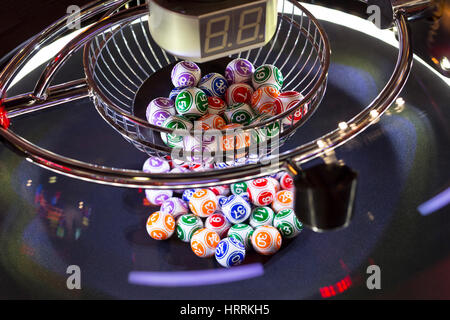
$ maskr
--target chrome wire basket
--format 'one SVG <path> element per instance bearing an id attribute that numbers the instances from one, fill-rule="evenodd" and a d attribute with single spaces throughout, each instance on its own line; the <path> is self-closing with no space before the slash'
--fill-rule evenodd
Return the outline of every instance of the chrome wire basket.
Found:
<path id="1" fill-rule="evenodd" d="M 79 99 L 90 97 L 98 111 L 110 125 L 138 148 L 149 154 L 166 155 L 170 150 L 154 138 L 162 132 L 171 132 L 166 129 L 150 125 L 143 117 L 136 116 L 133 112 L 133 102 L 141 84 L 154 73 L 176 61 L 175 57 L 162 50 L 152 41 L 146 26 L 148 10 L 144 1 L 109 0 L 94 2 L 83 8 L 78 16 L 73 14 L 64 17 L 28 41 L 0 73 L 0 99 L 5 111 L 0 115 L 13 121 L 20 116 Z M 379 119 L 396 98 L 406 82 L 412 63 L 412 55 L 406 17 L 415 13 L 418 5 L 423 5 L 424 1 L 395 1 L 383 0 L 393 12 L 392 22 L 398 33 L 399 49 L 397 62 L 389 81 L 374 100 L 358 114 L 344 123 L 336 124 L 336 129 L 303 145 L 293 147 L 279 154 L 266 153 L 255 162 L 223 169 L 200 172 L 159 174 L 121 168 L 112 168 L 84 162 L 59 155 L 33 144 L 11 130 L 5 123 L 0 128 L 0 136 L 5 142 L 29 161 L 47 169 L 75 178 L 103 184 L 132 188 L 177 189 L 204 187 L 227 184 L 269 175 L 285 170 L 296 176 L 299 172 L 299 166 L 314 159 L 328 154 L 362 132 Z M 281 121 L 303 107 L 308 107 L 308 113 L 297 123 L 282 127 L 280 137 L 282 143 L 309 118 L 318 107 L 325 92 L 329 58 L 329 48 L 326 35 L 315 18 L 296 1 L 279 1 L 278 26 L 273 40 L 262 48 L 240 53 L 236 56 L 247 58 L 255 64 L 272 63 L 280 67 L 286 79 L 284 90 L 298 90 L 304 95 L 304 99 L 293 108 L 258 124 L 244 127 L 246 133 Z M 17 75 L 28 61 L 38 53 L 42 47 L 68 35 L 73 39 L 56 52 L 40 76 L 33 91 L 22 95 L 9 97 L 5 96 Z M 55 75 L 72 55 L 84 48 L 85 77 L 71 82 L 51 86 Z M 80 22 L 81 29 L 76 32 L 68 26 L 68 21 Z M 148 131 L 158 134 L 147 135 Z"/>

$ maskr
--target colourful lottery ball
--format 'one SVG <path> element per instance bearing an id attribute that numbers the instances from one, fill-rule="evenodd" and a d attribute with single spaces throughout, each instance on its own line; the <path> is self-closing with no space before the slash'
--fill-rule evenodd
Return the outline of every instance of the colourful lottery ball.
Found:
<path id="1" fill-rule="evenodd" d="M 226 103 L 230 106 L 239 103 L 245 103 L 250 104 L 251 102 L 252 95 L 254 92 L 254 90 L 250 85 L 242 83 L 238 83 L 236 84 L 232 84 L 228 89 L 226 93 L 225 98 Z"/>
<path id="2" fill-rule="evenodd" d="M 189 202 L 189 207 L 194 214 L 200 217 L 207 217 L 213 214 L 217 209 L 217 198 L 215 194 L 211 190 L 207 189 L 197 189 L 195 193 L 192 196 Z"/>
<path id="3" fill-rule="evenodd" d="M 214 159 L 213 156 L 218 148 L 218 144 L 215 136 L 208 136 L 208 141 L 205 137 L 202 141 L 202 136 L 197 136 L 185 136 L 183 146 L 184 144 L 184 152 L 185 160 L 196 164 L 197 168 L 190 168 L 191 171 L 206 171 L 207 169 L 205 166 L 204 170 L 198 170 L 200 165 L 202 168 L 204 163 L 206 165 L 212 163 Z"/>
<path id="4" fill-rule="evenodd" d="M 280 127 L 281 128 L 279 121 L 275 121 L 270 123 L 256 127 L 251 134 L 252 142 L 259 143 L 266 141 L 270 139 L 275 138 L 281 133 Z M 268 121 L 272 116 L 266 113 L 262 113 L 254 118 L 250 124 L 255 124 L 263 122 Z"/>
<path id="5" fill-rule="evenodd" d="M 271 255 L 276 253 L 280 249 L 282 242 L 282 237 L 279 231 L 275 227 L 271 226 L 259 226 L 254 230 L 252 237 L 252 245 L 254 250 L 258 253 L 264 255 Z"/>
<path id="6" fill-rule="evenodd" d="M 184 190 L 184 191 L 182 195 L 182 199 L 187 202 L 189 202 L 192 196 L 196 191 L 196 189 L 188 189 Z"/>
<path id="7" fill-rule="evenodd" d="M 227 124 L 225 120 L 220 116 L 216 114 L 206 114 L 197 120 L 194 125 L 195 129 L 209 130 L 210 129 L 221 129 Z"/>
<path id="8" fill-rule="evenodd" d="M 198 84 L 198 88 L 203 90 L 207 96 L 212 97 L 220 97 L 224 96 L 228 88 L 228 84 L 226 78 L 221 75 L 217 73 L 210 73 L 202 77 Z"/>
<path id="9" fill-rule="evenodd" d="M 195 232 L 203 228 L 204 226 L 202 220 L 198 217 L 192 214 L 187 214 L 180 216 L 177 221 L 177 227 L 176 225 L 177 234 L 178 238 L 184 242 L 190 242 L 192 237 Z"/>
<path id="10" fill-rule="evenodd" d="M 267 178 L 274 186 L 276 192 L 279 192 L 281 189 L 280 184 L 278 180 L 272 177 L 267 177 Z"/>
<path id="11" fill-rule="evenodd" d="M 292 190 L 294 186 L 293 185 L 293 179 L 290 174 L 286 172 L 282 172 L 280 176 L 279 177 L 279 181 L 280 187 L 284 190 Z"/>
<path id="12" fill-rule="evenodd" d="M 221 214 L 214 214 L 208 217 L 207 216 L 205 223 L 205 227 L 210 230 L 215 231 L 219 236 L 221 238 L 225 237 L 228 231 L 231 226 L 230 222 L 226 220 L 226 218 Z"/>
<path id="13" fill-rule="evenodd" d="M 254 229 L 250 226 L 248 224 L 240 223 L 241 224 L 236 224 L 231 227 L 228 232 L 228 236 L 229 238 L 233 238 L 241 242 L 244 246 L 246 250 L 250 249 L 252 247 L 251 238 L 254 231 Z"/>
<path id="14" fill-rule="evenodd" d="M 218 263 L 223 267 L 227 268 L 241 264 L 245 258 L 245 248 L 243 244 L 239 241 L 233 238 L 226 238 L 221 240 L 217 246 L 215 252 L 215 256 Z"/>
<path id="15" fill-rule="evenodd" d="M 174 102 L 168 98 L 160 97 L 159 98 L 153 99 L 147 107 L 146 112 L 146 118 L 149 123 L 154 125 L 161 126 L 166 119 L 170 116 L 175 114 Z"/>
<path id="16" fill-rule="evenodd" d="M 226 110 L 227 106 L 226 102 L 222 99 L 218 97 L 208 97 L 208 113 L 211 114 L 221 114 Z"/>
<path id="17" fill-rule="evenodd" d="M 266 85 L 256 90 L 252 95 L 251 104 L 254 110 L 255 110 L 259 113 L 266 113 L 272 116 L 276 115 L 276 107 L 275 102 L 280 93 L 279 90 L 274 87 Z"/>
<path id="18" fill-rule="evenodd" d="M 221 128 L 225 130 L 225 134 L 221 137 L 221 141 L 220 145 L 223 151 L 233 151 L 245 148 L 250 146 L 250 135 L 241 129 L 243 125 L 237 124 L 229 124 Z M 239 153 L 235 156 L 239 157 L 241 156 Z"/>
<path id="19" fill-rule="evenodd" d="M 271 208 L 269 207 L 256 207 L 258 208 L 254 208 L 251 214 L 249 224 L 254 228 L 261 226 L 266 225 L 272 226 L 274 220 L 275 214 Z"/>
<path id="20" fill-rule="evenodd" d="M 272 65 L 266 64 L 257 68 L 253 74 L 252 79 L 253 88 L 257 89 L 262 86 L 269 85 L 273 86 L 279 90 L 281 90 L 284 81 L 283 76 L 280 70 L 276 67 Z"/>
<path id="21" fill-rule="evenodd" d="M 278 192 L 277 192 L 273 202 L 272 205 L 273 210 L 277 213 L 284 209 L 292 209 L 293 207 L 293 192 L 289 190 L 283 190 Z"/>
<path id="22" fill-rule="evenodd" d="M 226 185 L 219 185 L 221 186 L 210 187 L 209 189 L 214 192 L 215 195 L 218 196 L 228 196 L 230 193 L 230 187 Z"/>
<path id="23" fill-rule="evenodd" d="M 146 226 L 147 232 L 150 236 L 152 238 L 156 240 L 165 240 L 169 238 L 173 235 L 175 228 L 175 219 L 169 214 L 160 212 L 156 212 L 151 214 L 147 220 Z"/>
<path id="24" fill-rule="evenodd" d="M 296 216 L 294 211 L 291 209 L 284 209 L 277 213 L 274 220 L 274 225 L 285 238 L 294 238 L 303 230 L 303 226 Z"/>
<path id="25" fill-rule="evenodd" d="M 172 82 L 175 87 L 180 87 L 184 86 L 195 87 L 198 83 L 201 77 L 201 71 L 197 64 L 193 62 L 187 61 L 182 61 L 177 63 L 172 70 L 171 77 Z"/>
<path id="26" fill-rule="evenodd" d="M 207 113 L 208 107 L 208 99 L 205 93 L 200 89 L 193 87 L 182 89 L 182 91 L 178 95 L 175 101 L 175 107 L 177 112 L 192 121 L 198 118 Z"/>
<path id="27" fill-rule="evenodd" d="M 175 115 L 176 116 L 171 116 L 166 119 L 163 124 L 162 127 L 174 130 L 184 130 L 187 136 L 188 133 L 193 127 L 192 123 L 186 118 L 181 116 Z M 164 143 L 170 147 L 183 147 L 183 135 L 179 134 L 161 132 L 161 137 Z"/>
<path id="28" fill-rule="evenodd" d="M 292 110 L 299 102 L 303 100 L 303 95 L 295 91 L 282 92 L 275 100 L 276 112 L 278 114 L 284 112 L 288 110 Z M 283 125 L 292 125 L 296 123 L 304 117 L 308 111 L 308 105 L 306 104 L 296 108 L 295 112 L 290 113 L 287 117 L 283 118 Z"/>
<path id="29" fill-rule="evenodd" d="M 225 119 L 230 123 L 240 124 L 242 125 L 246 125 L 250 124 L 250 123 L 255 116 L 255 113 L 254 113 L 252 108 L 248 104 L 244 103 L 239 103 L 229 107 L 228 107 L 224 114 Z"/>
<path id="30" fill-rule="evenodd" d="M 228 197 L 226 196 L 219 195 L 217 196 L 218 202 L 218 210 L 222 211 L 222 205 L 227 201 Z"/>
<path id="31" fill-rule="evenodd" d="M 189 212 L 189 208 L 187 202 L 179 198 L 173 197 L 171 197 L 164 201 L 160 209 L 161 212 L 170 214 L 176 219 L 180 216 L 188 213 Z"/>
<path id="32" fill-rule="evenodd" d="M 160 206 L 167 200 L 173 196 L 173 191 L 171 190 L 158 190 L 146 189 L 145 192 L 146 198 L 150 203 L 151 204 L 156 206 Z"/>
<path id="33" fill-rule="evenodd" d="M 230 62 L 227 66 L 225 70 L 225 76 L 229 84 L 238 83 L 242 83 L 251 81 L 255 69 L 252 63 L 246 59 L 240 58 L 236 58 Z"/>
<path id="34" fill-rule="evenodd" d="M 176 98 L 180 92 L 189 87 L 187 86 L 181 86 L 183 87 L 179 87 L 172 89 L 169 95 L 169 99 L 170 99 L 175 102 Z"/>
<path id="35" fill-rule="evenodd" d="M 256 206 L 266 206 L 270 205 L 273 201 L 275 197 L 276 193 L 273 183 L 266 178 L 261 178 L 250 181 L 247 185 L 248 185 L 247 192 L 249 196 L 251 202 Z"/>
<path id="36" fill-rule="evenodd" d="M 232 194 L 235 195 L 241 195 L 247 193 L 248 186 L 247 182 L 241 182 L 237 183 L 231 184 L 230 189 Z"/>
<path id="37" fill-rule="evenodd" d="M 251 206 L 242 196 L 238 195 L 231 195 L 227 200 L 222 206 L 222 211 L 225 217 L 233 224 L 242 223 L 248 219 L 251 213 Z"/>
<path id="38" fill-rule="evenodd" d="M 154 156 L 150 156 L 144 163 L 143 167 L 143 171 L 147 173 L 166 173 L 170 171 L 170 165 L 168 161 L 162 158 Z"/>
<path id="39" fill-rule="evenodd" d="M 191 239 L 191 248 L 196 255 L 200 257 L 205 258 L 211 257 L 215 254 L 215 250 L 217 246 L 220 241 L 220 239 L 217 233 L 205 228 L 203 228 L 196 231 L 193 235 Z"/>

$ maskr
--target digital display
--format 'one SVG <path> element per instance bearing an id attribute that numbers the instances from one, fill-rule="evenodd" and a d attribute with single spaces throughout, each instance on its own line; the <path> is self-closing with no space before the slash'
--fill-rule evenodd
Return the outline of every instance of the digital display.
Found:
<path id="1" fill-rule="evenodd" d="M 265 43 L 266 19 L 266 0 L 258 3 L 218 12 L 211 15 L 200 17 L 200 25 L 201 49 L 202 57 L 206 57 L 237 49 L 242 48 L 260 43 Z"/>

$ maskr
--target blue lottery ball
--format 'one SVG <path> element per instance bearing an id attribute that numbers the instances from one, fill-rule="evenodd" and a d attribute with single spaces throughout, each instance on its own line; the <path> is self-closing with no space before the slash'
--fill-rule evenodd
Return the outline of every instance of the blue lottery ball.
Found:
<path id="1" fill-rule="evenodd" d="M 243 244 L 239 241 L 233 238 L 225 238 L 220 241 L 216 248 L 215 255 L 217 262 L 222 266 L 226 268 L 241 264 L 245 258 L 245 248 Z"/>
<path id="2" fill-rule="evenodd" d="M 179 87 L 175 88 L 171 91 L 169 95 L 169 99 L 173 100 L 174 101 L 175 101 L 177 96 L 183 89 L 188 88 L 188 86 L 182 86 L 184 87 Z"/>
<path id="3" fill-rule="evenodd" d="M 243 196 L 239 195 L 232 195 L 222 204 L 222 211 L 224 215 L 230 223 L 235 224 L 242 223 L 247 220 L 250 216 L 251 212 L 251 206 Z"/>
<path id="4" fill-rule="evenodd" d="M 221 209 L 223 204 L 227 201 L 228 198 L 225 196 L 217 196 L 218 204 L 220 209 Z"/>
<path id="5" fill-rule="evenodd" d="M 226 91 L 228 88 L 228 83 L 224 76 L 221 75 L 217 73 L 210 73 L 206 75 L 199 81 L 198 88 L 202 89 L 208 96 L 222 97 L 225 95 Z"/>
<path id="6" fill-rule="evenodd" d="M 185 201 L 189 202 L 191 198 L 196 191 L 195 189 L 188 189 L 184 191 L 182 195 L 182 199 Z"/>

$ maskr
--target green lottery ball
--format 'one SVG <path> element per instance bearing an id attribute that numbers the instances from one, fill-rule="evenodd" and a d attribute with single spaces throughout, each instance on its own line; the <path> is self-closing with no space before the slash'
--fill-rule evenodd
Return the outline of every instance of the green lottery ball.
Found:
<path id="1" fill-rule="evenodd" d="M 190 242 L 191 239 L 194 233 L 198 230 L 203 228 L 204 226 L 202 220 L 198 217 L 193 214 L 187 214 L 180 216 L 177 221 L 176 231 L 177 231 L 178 238 L 184 242 Z"/>
<path id="2" fill-rule="evenodd" d="M 237 183 L 231 184 L 231 190 L 232 194 L 237 195 L 241 195 L 245 193 L 247 193 L 247 189 L 248 187 L 246 182 L 239 182 L 241 183 Z"/>
<path id="3" fill-rule="evenodd" d="M 294 238 L 303 230 L 303 226 L 296 216 L 294 211 L 291 209 L 283 209 L 275 216 L 274 221 L 274 225 L 279 231 L 284 238 Z"/>
<path id="4" fill-rule="evenodd" d="M 189 132 L 193 127 L 193 124 L 186 118 L 182 116 L 170 116 L 163 122 L 162 127 L 163 127 L 175 130 L 185 130 Z M 183 136 L 169 133 L 161 132 L 161 137 L 164 143 L 170 147 L 184 147 L 183 140 Z"/>
<path id="5" fill-rule="evenodd" d="M 275 121 L 260 127 L 257 127 L 255 131 L 254 129 L 251 136 L 252 142 L 259 143 L 266 141 L 272 138 L 275 138 L 279 136 L 281 131 L 281 126 L 279 121 Z M 271 115 L 266 113 L 262 113 L 253 119 L 250 124 L 254 124 L 266 121 L 272 117 Z"/>
<path id="6" fill-rule="evenodd" d="M 252 247 L 251 240 L 252 235 L 254 231 L 254 230 L 251 226 L 247 224 L 242 223 L 240 224 L 236 224 L 231 227 L 228 232 L 228 237 L 233 238 L 240 241 L 245 247 L 246 251 L 247 250 Z"/>
<path id="7" fill-rule="evenodd" d="M 273 86 L 279 90 L 283 87 L 284 80 L 283 76 L 281 72 L 278 68 L 274 66 L 269 64 L 265 64 L 257 68 L 253 74 L 252 79 L 252 83 L 255 90 L 264 85 L 269 85 Z"/>
<path id="8" fill-rule="evenodd" d="M 257 207 L 253 209 L 253 210 L 250 217 L 250 225 L 254 228 L 265 225 L 273 226 L 273 223 L 275 215 L 274 211 L 269 207 Z"/>
<path id="9" fill-rule="evenodd" d="M 255 116 L 255 113 L 254 113 L 252 108 L 248 104 L 244 103 L 239 103 L 230 107 L 224 112 L 224 116 L 225 120 L 229 123 L 234 123 L 238 124 L 247 125 L 252 121 Z"/>
<path id="10" fill-rule="evenodd" d="M 192 121 L 198 118 L 207 113 L 208 107 L 208 98 L 204 92 L 201 89 L 193 87 L 189 87 L 182 90 L 177 96 L 175 102 L 175 108 L 177 112 Z"/>

